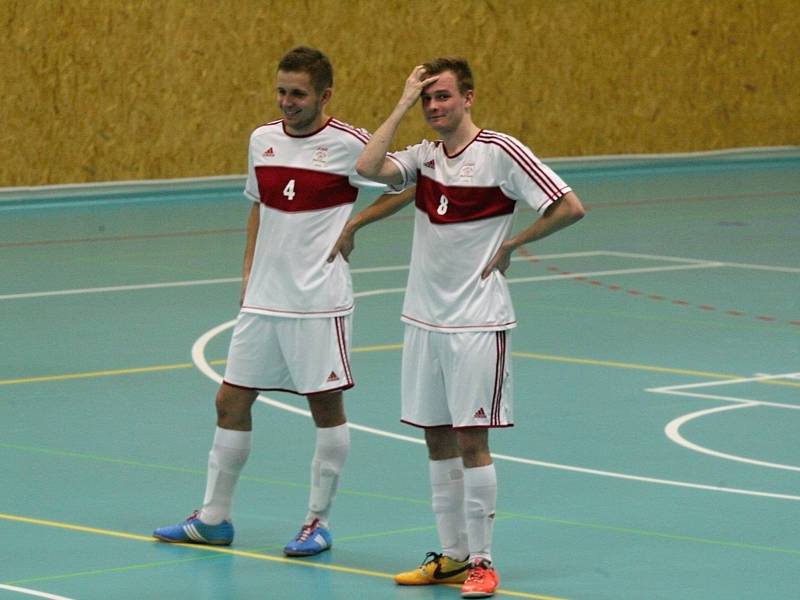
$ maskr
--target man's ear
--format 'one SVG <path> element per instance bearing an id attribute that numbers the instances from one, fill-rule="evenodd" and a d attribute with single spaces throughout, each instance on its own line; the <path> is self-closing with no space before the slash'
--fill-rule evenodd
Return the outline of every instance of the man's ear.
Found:
<path id="1" fill-rule="evenodd" d="M 466 108 L 470 108 L 474 101 L 474 90 L 469 90 L 463 95 L 465 102 L 465 106 Z"/>
<path id="2" fill-rule="evenodd" d="M 332 88 L 327 88 L 322 92 L 321 97 L 321 105 L 324 105 L 323 106 L 329 102 L 332 96 L 333 91 Z"/>

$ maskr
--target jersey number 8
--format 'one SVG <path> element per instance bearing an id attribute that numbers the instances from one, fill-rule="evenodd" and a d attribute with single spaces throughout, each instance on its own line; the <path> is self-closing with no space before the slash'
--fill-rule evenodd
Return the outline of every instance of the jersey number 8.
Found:
<path id="1" fill-rule="evenodd" d="M 444 194 L 440 198 L 440 202 L 436 212 L 440 215 L 443 215 L 447 213 L 448 207 L 448 200 Z"/>

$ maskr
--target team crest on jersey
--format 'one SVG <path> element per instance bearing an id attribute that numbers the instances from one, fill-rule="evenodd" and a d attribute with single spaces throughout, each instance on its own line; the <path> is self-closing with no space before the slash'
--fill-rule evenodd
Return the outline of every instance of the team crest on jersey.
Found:
<path id="1" fill-rule="evenodd" d="M 272 147 L 268 147 L 263 153 L 262 156 L 267 157 L 274 157 L 275 155 L 274 151 Z"/>
<path id="2" fill-rule="evenodd" d="M 328 160 L 328 148 L 325 146 L 319 146 L 314 149 L 314 152 L 312 158 L 312 164 L 317 167 L 323 167 L 327 164 Z"/>
<path id="3" fill-rule="evenodd" d="M 475 169 L 475 163 L 465 163 L 461 168 L 458 175 L 458 183 L 471 183 L 474 175 Z"/>
<path id="4" fill-rule="evenodd" d="M 433 159 L 423 163 L 423 166 L 430 169 L 435 169 L 435 163 Z"/>

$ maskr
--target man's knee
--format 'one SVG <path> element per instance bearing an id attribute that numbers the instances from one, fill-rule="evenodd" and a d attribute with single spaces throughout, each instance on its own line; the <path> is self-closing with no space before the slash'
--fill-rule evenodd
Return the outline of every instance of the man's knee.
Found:
<path id="1" fill-rule="evenodd" d="M 223 428 L 236 430 L 249 428 L 251 424 L 251 407 L 257 395 L 256 391 L 231 386 L 223 383 L 216 394 L 215 403 L 218 425 Z"/>
<path id="2" fill-rule="evenodd" d="M 428 450 L 430 460 L 445 460 L 457 457 L 460 455 L 455 431 L 449 426 L 445 427 L 439 427 L 429 428 L 425 430 L 425 439 Z"/>
<path id="3" fill-rule="evenodd" d="M 472 467 L 485 466 L 492 463 L 488 440 L 488 429 L 480 428 L 482 429 L 464 429 L 458 431 L 458 445 L 465 467 L 470 468 Z"/>
<path id="4" fill-rule="evenodd" d="M 316 427 L 326 428 L 335 427 L 346 423 L 346 415 L 344 410 L 343 395 L 341 391 L 314 394 L 307 396 L 310 411 Z"/>

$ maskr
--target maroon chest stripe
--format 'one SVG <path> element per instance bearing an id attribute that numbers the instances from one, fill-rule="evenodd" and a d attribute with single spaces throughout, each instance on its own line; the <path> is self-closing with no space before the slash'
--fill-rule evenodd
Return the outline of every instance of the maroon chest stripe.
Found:
<path id="1" fill-rule="evenodd" d="M 355 202 L 359 190 L 349 183 L 347 176 L 343 175 L 290 167 L 268 166 L 256 166 L 255 169 L 261 202 L 270 207 L 286 212 L 294 212 L 318 210 Z"/>
<path id="2" fill-rule="evenodd" d="M 515 208 L 515 202 L 503 194 L 499 187 L 469 187 L 447 186 L 417 173 L 416 206 L 427 214 L 431 222 L 435 224 L 445 224 L 480 220 L 513 213 Z M 447 199 L 445 203 L 443 197 Z"/>

